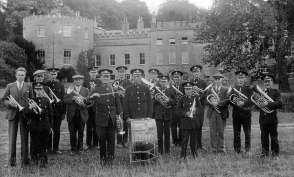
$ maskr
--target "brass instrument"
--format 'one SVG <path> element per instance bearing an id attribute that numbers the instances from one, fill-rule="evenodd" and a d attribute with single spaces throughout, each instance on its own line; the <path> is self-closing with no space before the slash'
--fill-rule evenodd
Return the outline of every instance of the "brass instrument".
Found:
<path id="1" fill-rule="evenodd" d="M 208 104 L 209 102 L 218 113 L 221 113 L 218 106 L 214 106 L 212 103 L 213 100 L 216 100 L 218 103 L 220 100 L 220 99 L 218 95 L 214 90 L 212 87 L 211 92 L 211 94 L 207 96 L 207 98 Z"/>
<path id="2" fill-rule="evenodd" d="M 150 87 L 151 97 L 154 98 L 155 94 L 154 96 L 155 92 L 155 89 L 154 88 L 156 84 L 156 81 L 154 79 L 150 79 L 151 82 L 150 82 L 144 78 L 141 78 L 141 81 Z"/>
<path id="3" fill-rule="evenodd" d="M 192 95 L 194 95 L 200 93 L 202 94 L 211 87 L 212 87 L 213 84 L 208 85 L 204 90 L 203 90 L 196 86 L 193 86 L 192 91 Z"/>
<path id="4" fill-rule="evenodd" d="M 117 90 L 121 90 L 123 95 L 125 94 L 125 90 L 122 86 L 122 85 L 119 84 L 119 81 L 115 81 L 112 85 L 112 87 L 116 88 Z"/>
<path id="5" fill-rule="evenodd" d="M 28 98 L 29 103 L 30 107 L 32 104 L 34 108 L 33 108 L 35 113 L 37 114 L 41 114 L 43 110 L 41 110 L 43 109 L 39 107 L 36 102 L 32 99 L 30 99 Z"/>
<path id="6" fill-rule="evenodd" d="M 58 100 L 58 98 L 51 89 L 52 88 L 48 87 L 49 89 L 49 91 L 54 98 L 56 102 L 57 103 L 61 101 L 59 98 Z"/>
<path id="7" fill-rule="evenodd" d="M 195 97 L 192 105 L 190 109 L 190 113 L 189 117 L 192 118 L 193 118 L 194 113 L 195 115 L 196 109 L 196 100 Z"/>
<path id="8" fill-rule="evenodd" d="M 50 104 L 54 102 L 54 100 L 50 98 L 44 90 L 42 92 L 43 96 L 49 100 Z"/>
<path id="9" fill-rule="evenodd" d="M 176 94 L 176 100 L 178 101 L 185 95 L 183 93 L 172 84 L 171 83 L 171 87 L 175 90 Z"/>
<path id="10" fill-rule="evenodd" d="M 90 84 L 90 90 L 93 90 L 97 85 L 96 86 L 95 82 L 89 82 Z"/>
<path id="11" fill-rule="evenodd" d="M 270 110 L 268 109 L 270 108 L 261 106 L 261 103 L 266 101 L 269 102 L 273 102 L 275 101 L 271 99 L 258 85 L 256 85 L 252 87 L 252 91 L 256 92 L 251 96 L 251 98 L 252 102 L 257 106 L 263 111 L 267 113 L 271 113 L 275 110 Z"/>
<path id="12" fill-rule="evenodd" d="M 123 131 L 123 121 L 120 115 L 118 115 L 117 118 L 116 123 L 117 121 L 117 127 L 119 132 L 117 133 L 121 135 L 125 134 L 125 131 Z"/>
<path id="13" fill-rule="evenodd" d="M 73 86 L 70 86 L 67 90 L 67 94 L 71 94 L 72 93 L 76 95 L 77 97 L 77 99 L 75 101 L 77 104 L 84 108 L 88 107 L 87 106 L 84 102 L 84 100 L 85 98 L 75 91 Z"/>
<path id="14" fill-rule="evenodd" d="M 17 106 L 19 110 L 20 111 L 21 111 L 25 108 L 23 107 L 15 100 L 13 96 L 9 95 L 8 97 L 7 95 L 8 100 L 16 105 L 17 105 Z"/>
<path id="15" fill-rule="evenodd" d="M 241 101 L 246 102 L 244 101 L 248 101 L 248 97 L 247 96 L 243 94 L 239 91 L 236 89 L 234 88 L 231 90 L 237 94 L 231 94 L 229 98 L 230 102 L 235 105 L 237 106 L 237 103 Z M 248 110 L 251 108 L 249 107 L 241 106 L 240 108 L 244 110 Z"/>

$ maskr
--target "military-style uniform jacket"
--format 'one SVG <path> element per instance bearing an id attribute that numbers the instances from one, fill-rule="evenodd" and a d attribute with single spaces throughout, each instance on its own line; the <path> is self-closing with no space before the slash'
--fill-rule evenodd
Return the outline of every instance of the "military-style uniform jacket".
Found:
<path id="1" fill-rule="evenodd" d="M 196 86 L 201 89 L 203 90 L 208 86 L 206 82 L 207 81 L 201 80 L 203 79 L 194 78 L 189 81 L 195 84 L 195 86 Z M 202 93 L 204 94 L 200 94 L 200 101 L 202 104 L 202 106 L 204 106 L 204 102 L 206 99 L 206 93 Z"/>
<path id="2" fill-rule="evenodd" d="M 202 112 L 197 110 L 202 109 L 202 105 L 200 101 L 199 96 L 195 96 L 189 97 L 185 96 L 180 99 L 178 104 L 177 106 L 180 111 L 181 109 L 181 124 L 180 128 L 183 129 L 194 129 L 199 128 L 200 124 L 198 116 Z M 196 110 L 194 116 L 193 114 L 193 118 L 191 118 L 186 115 L 190 110 L 191 106 L 192 107 L 194 100 L 195 98 L 196 104 Z"/>
<path id="3" fill-rule="evenodd" d="M 136 84 L 136 83 L 126 88 L 124 100 L 123 107 L 125 118 L 130 118 L 132 119 L 152 117 L 153 109 L 153 103 L 151 98 L 151 94 L 148 86 L 141 84 Z"/>
<path id="4" fill-rule="evenodd" d="M 251 107 L 252 105 L 251 97 L 253 93 L 250 87 L 248 86 L 243 86 L 241 87 L 239 86 L 234 87 L 248 98 L 248 100 L 244 102 L 244 107 Z M 231 103 L 232 107 L 233 105 L 232 117 L 251 117 L 251 109 L 245 110 L 239 107 L 238 106 Z M 234 93 L 233 90 L 232 93 Z"/>
<path id="5" fill-rule="evenodd" d="M 172 88 L 160 88 L 160 90 L 171 100 L 166 104 L 170 106 L 170 108 L 167 108 L 163 106 L 160 102 L 155 99 L 156 101 L 154 105 L 155 113 L 155 119 L 170 120 L 172 119 L 172 112 L 173 106 L 174 106 L 176 102 L 175 103 L 175 98 L 174 93 Z M 155 94 L 155 95 L 160 92 L 158 92 L 156 89 Z"/>
<path id="6" fill-rule="evenodd" d="M 91 82 L 94 82 L 96 86 L 96 87 L 102 85 L 102 81 L 99 79 L 89 79 L 84 81 L 82 86 L 88 88 L 91 92 Z"/>
<path id="7" fill-rule="evenodd" d="M 179 114 L 179 110 L 176 108 L 178 108 L 177 105 L 181 97 L 178 97 L 178 95 L 181 95 L 175 91 L 174 90 L 175 98 L 175 103 L 172 110 L 173 110 L 174 113 Z M 184 89 L 181 84 L 175 84 L 177 83 L 173 84 L 177 89 L 185 95 Z"/>
<path id="8" fill-rule="evenodd" d="M 112 120 L 113 125 L 116 126 L 116 121 L 117 117 L 116 116 L 122 113 L 122 110 L 119 98 L 119 94 L 118 93 L 114 93 L 112 92 L 117 92 L 117 90 L 107 84 L 101 84 L 103 85 L 97 87 L 93 90 L 90 92 L 90 96 L 94 94 L 95 93 L 102 94 L 109 93 L 113 93 L 111 94 L 106 95 L 102 95 L 99 97 L 94 97 L 90 99 L 95 101 L 94 102 L 95 108 L 96 113 L 95 120 L 96 125 L 98 125 L 102 127 L 107 127 L 109 118 L 113 119 Z"/>
<path id="9" fill-rule="evenodd" d="M 50 81 L 46 82 L 46 85 L 51 88 L 51 89 L 57 97 L 57 98 L 61 100 L 61 101 L 57 103 L 54 101 L 51 106 L 52 106 L 53 112 L 53 114 L 57 115 L 61 114 L 65 114 L 66 112 L 66 106 L 63 102 L 63 100 L 65 93 L 64 85 L 61 83 L 57 81 Z"/>
<path id="10" fill-rule="evenodd" d="M 114 82 L 118 81 L 121 86 L 125 89 L 129 86 L 132 85 L 131 81 L 130 81 L 127 79 L 122 80 L 118 79 L 119 80 L 115 80 Z M 121 107 L 123 107 L 123 98 L 125 98 L 120 95 L 120 99 Z"/>
<path id="11" fill-rule="evenodd" d="M 51 109 L 51 105 L 48 99 L 44 97 L 36 97 L 38 98 L 33 98 L 33 99 L 42 110 L 41 114 L 36 114 L 33 110 L 29 111 L 28 116 L 27 116 L 30 120 L 31 122 L 29 126 L 30 127 L 30 131 L 40 131 L 44 132 L 48 131 L 49 132 L 52 127 L 53 121 Z"/>
<path id="12" fill-rule="evenodd" d="M 269 97 L 273 99 L 274 102 L 269 102 L 268 100 L 268 106 L 267 106 L 269 110 L 275 110 L 271 113 L 266 113 L 260 109 L 259 123 L 261 124 L 265 124 L 278 123 L 277 113 L 276 109 L 278 109 L 282 108 L 283 105 L 281 99 L 281 95 L 279 91 L 275 89 L 269 89 L 269 91 L 267 93 Z"/>

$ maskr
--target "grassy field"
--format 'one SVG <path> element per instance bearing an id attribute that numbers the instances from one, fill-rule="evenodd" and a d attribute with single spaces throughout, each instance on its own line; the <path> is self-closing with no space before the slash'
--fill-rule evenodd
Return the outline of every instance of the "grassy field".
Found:
<path id="1" fill-rule="evenodd" d="M 253 156 L 248 156 L 244 154 L 240 155 L 234 155 L 233 150 L 233 132 L 231 128 L 231 119 L 228 119 L 228 127 L 225 133 L 227 149 L 228 153 L 226 155 L 220 154 L 215 154 L 200 152 L 197 159 L 188 158 L 188 162 L 181 163 L 178 159 L 180 151 L 180 147 L 172 147 L 171 154 L 162 156 L 155 163 L 147 165 L 129 164 L 129 150 L 116 148 L 116 158 L 113 167 L 102 167 L 99 163 L 99 150 L 85 151 L 85 154 L 72 156 L 69 153 L 69 134 L 63 132 L 62 136 L 60 148 L 64 153 L 60 155 L 49 155 L 49 164 L 46 169 L 39 169 L 31 166 L 22 169 L 19 165 L 14 168 L 3 169 L 3 165 L 6 163 L 8 148 L 8 138 L 2 134 L 7 132 L 7 121 L 3 119 L 4 113 L 0 112 L 1 119 L 0 120 L 1 131 L 0 140 L 0 176 L 68 176 L 72 177 L 77 176 L 116 176 L 121 177 L 134 176 L 179 176 L 183 177 L 188 176 L 294 176 L 294 131 L 293 127 L 283 126 L 279 127 L 279 139 L 281 150 L 281 154 L 278 160 L 270 158 L 260 159 L 254 156 L 260 153 L 260 132 L 258 124 L 257 113 L 253 113 L 253 119 L 252 138 L 252 152 Z M 279 113 L 281 125 L 286 125 L 286 123 L 292 123 L 293 113 Z M 209 130 L 206 126 L 208 122 L 206 119 L 203 134 L 204 147 L 210 148 L 209 141 Z M 64 120 L 62 127 L 62 131 L 67 131 L 67 124 Z M 20 144 L 18 139 L 18 161 L 20 158 Z M 244 136 L 242 132 L 242 144 L 244 147 Z"/>

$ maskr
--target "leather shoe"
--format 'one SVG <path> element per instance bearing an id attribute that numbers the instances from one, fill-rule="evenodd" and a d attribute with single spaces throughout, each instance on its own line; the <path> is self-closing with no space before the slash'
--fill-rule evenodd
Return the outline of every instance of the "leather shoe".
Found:
<path id="1" fill-rule="evenodd" d="M 55 150 L 51 153 L 56 154 L 62 154 L 62 152 L 58 150 Z"/>

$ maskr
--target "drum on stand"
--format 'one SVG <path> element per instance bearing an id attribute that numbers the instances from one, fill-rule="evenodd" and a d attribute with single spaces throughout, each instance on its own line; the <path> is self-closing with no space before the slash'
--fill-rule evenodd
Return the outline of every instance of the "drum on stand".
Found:
<path id="1" fill-rule="evenodd" d="M 156 123 L 154 119 L 146 118 L 144 119 L 133 119 L 130 124 L 129 135 L 129 139 L 130 145 L 129 143 L 130 157 L 130 163 L 137 162 L 149 162 L 157 158 L 158 156 L 158 145 L 157 134 Z"/>

